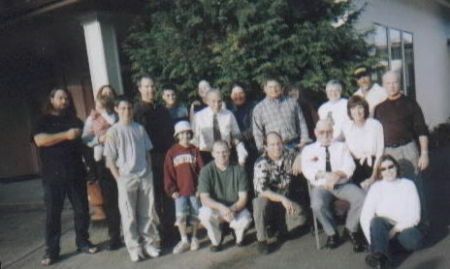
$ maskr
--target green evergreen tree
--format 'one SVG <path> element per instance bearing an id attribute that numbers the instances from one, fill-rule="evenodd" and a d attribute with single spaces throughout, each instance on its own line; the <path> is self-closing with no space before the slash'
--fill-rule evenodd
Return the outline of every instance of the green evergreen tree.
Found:
<path id="1" fill-rule="evenodd" d="M 352 8 L 351 1 L 319 0 L 152 0 L 147 3 L 145 15 L 137 20 L 131 29 L 125 44 L 125 50 L 131 61 L 133 73 L 137 76 L 148 73 L 161 85 L 175 85 L 176 89 L 191 97 L 195 94 L 196 85 L 200 79 L 207 79 L 215 86 L 226 90 L 236 81 L 245 82 L 252 91 L 260 92 L 260 84 L 268 77 L 274 77 L 285 83 L 295 84 L 308 91 L 323 91 L 325 83 L 331 79 L 338 79 L 342 81 L 347 91 L 353 90 L 351 72 L 355 66 L 370 61 L 368 44 L 364 40 L 366 34 L 355 31 L 353 24 L 360 12 Z M 331 24 L 344 16 L 346 21 L 338 27 Z"/>

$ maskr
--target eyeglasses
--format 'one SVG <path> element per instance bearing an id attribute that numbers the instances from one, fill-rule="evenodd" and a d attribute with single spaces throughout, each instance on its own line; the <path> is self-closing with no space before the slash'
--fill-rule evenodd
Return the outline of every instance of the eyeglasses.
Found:
<path id="1" fill-rule="evenodd" d="M 392 165 L 388 165 L 387 167 L 380 167 L 380 170 L 381 172 L 395 168 L 395 165 L 394 164 L 390 164 Z"/>
<path id="2" fill-rule="evenodd" d="M 332 135 L 333 131 L 334 130 L 321 130 L 317 132 L 319 133 L 317 134 L 322 135 Z"/>

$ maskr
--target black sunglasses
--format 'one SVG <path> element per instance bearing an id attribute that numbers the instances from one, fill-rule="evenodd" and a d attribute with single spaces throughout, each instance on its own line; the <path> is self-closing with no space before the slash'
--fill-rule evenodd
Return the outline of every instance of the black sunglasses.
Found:
<path id="1" fill-rule="evenodd" d="M 394 164 L 390 164 L 392 165 L 388 165 L 387 167 L 380 167 L 380 170 L 381 172 L 392 169 L 396 166 Z"/>

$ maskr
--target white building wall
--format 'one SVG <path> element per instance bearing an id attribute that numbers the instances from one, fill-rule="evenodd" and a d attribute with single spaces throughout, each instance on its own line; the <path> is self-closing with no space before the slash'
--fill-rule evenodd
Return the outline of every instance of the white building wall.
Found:
<path id="1" fill-rule="evenodd" d="M 361 15 L 356 28 L 366 29 L 376 23 L 406 31 L 413 33 L 414 41 L 415 78 L 416 88 L 416 97 L 424 112 L 427 123 L 430 128 L 447 120 L 450 116 L 450 49 L 447 41 L 450 37 L 450 8 L 439 4 L 432 0 L 358 0 L 359 4 L 363 2 L 367 2 L 367 6 Z"/>

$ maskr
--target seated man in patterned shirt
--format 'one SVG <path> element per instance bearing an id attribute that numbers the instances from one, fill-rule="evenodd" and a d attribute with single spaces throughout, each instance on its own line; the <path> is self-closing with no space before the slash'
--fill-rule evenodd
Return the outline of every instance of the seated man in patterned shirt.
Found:
<path id="1" fill-rule="evenodd" d="M 267 243 L 268 236 L 267 231 L 268 221 L 268 215 L 277 216 L 276 221 L 279 227 L 279 235 L 284 236 L 286 232 L 304 224 L 306 220 L 302 207 L 291 199 L 290 186 L 294 176 L 293 165 L 296 156 L 296 152 L 292 150 L 284 149 L 281 136 L 275 132 L 270 132 L 266 134 L 265 152 L 261 158 L 255 163 L 254 174 L 254 185 L 256 198 L 253 201 L 253 205 L 255 226 L 257 231 L 258 247 L 259 252 L 265 254 L 269 254 L 269 247 Z M 285 214 L 285 221 L 278 217 Z"/>

